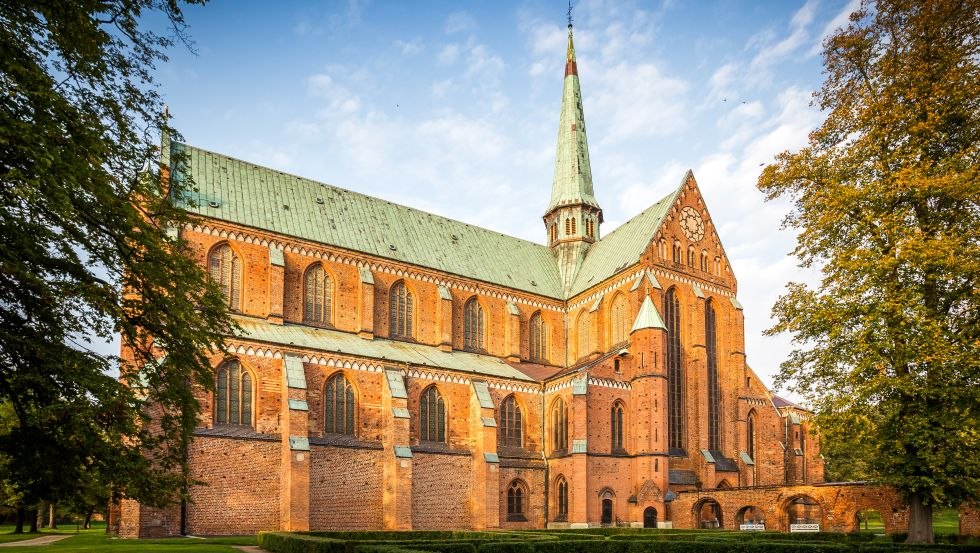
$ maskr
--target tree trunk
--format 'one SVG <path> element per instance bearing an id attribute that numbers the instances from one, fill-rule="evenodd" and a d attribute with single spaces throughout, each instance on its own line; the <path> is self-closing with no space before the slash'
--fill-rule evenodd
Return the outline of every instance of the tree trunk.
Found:
<path id="1" fill-rule="evenodd" d="M 24 529 L 24 524 L 26 516 L 26 509 L 22 506 L 18 506 L 16 512 L 16 520 L 14 534 L 22 534 Z"/>
<path id="2" fill-rule="evenodd" d="M 56 506 L 55 502 L 49 502 L 48 527 L 50 529 L 57 529 L 56 520 Z"/>
<path id="3" fill-rule="evenodd" d="M 30 523 L 30 533 L 38 533 L 39 521 L 39 511 L 36 507 L 29 511 Z"/>
<path id="4" fill-rule="evenodd" d="M 90 529 L 90 525 L 92 517 L 94 513 L 94 508 L 89 508 L 85 515 L 83 527 L 85 530 Z"/>
<path id="5" fill-rule="evenodd" d="M 921 494 L 917 493 L 910 496 L 909 509 L 909 531 L 906 543 L 921 543 L 930 544 L 934 543 L 934 534 L 932 524 L 932 506 L 924 503 Z"/>

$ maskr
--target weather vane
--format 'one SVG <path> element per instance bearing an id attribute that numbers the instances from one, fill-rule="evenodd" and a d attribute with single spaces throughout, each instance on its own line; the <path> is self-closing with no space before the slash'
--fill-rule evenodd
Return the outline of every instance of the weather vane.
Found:
<path id="1" fill-rule="evenodd" d="M 573 18 L 572 14 L 573 8 L 571 0 L 569 0 L 568 5 L 567 17 L 568 21 L 568 26 L 570 29 L 573 25 Z"/>

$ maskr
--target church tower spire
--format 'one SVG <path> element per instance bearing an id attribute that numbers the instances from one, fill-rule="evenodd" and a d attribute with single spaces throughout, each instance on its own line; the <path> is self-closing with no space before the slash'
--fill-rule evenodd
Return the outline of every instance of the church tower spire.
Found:
<path id="1" fill-rule="evenodd" d="M 563 95 L 558 134 L 555 166 L 551 198 L 544 219 L 548 236 L 548 243 L 558 260 L 561 277 L 566 290 L 570 287 L 590 245 L 599 239 L 599 226 L 602 221 L 602 211 L 594 195 L 581 94 L 574 47 L 572 26 L 569 20 Z"/>

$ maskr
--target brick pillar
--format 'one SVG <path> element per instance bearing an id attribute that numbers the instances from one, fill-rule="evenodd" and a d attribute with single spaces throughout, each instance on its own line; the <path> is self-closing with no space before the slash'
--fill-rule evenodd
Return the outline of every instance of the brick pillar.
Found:
<path id="1" fill-rule="evenodd" d="M 595 502 L 595 498 L 591 497 L 587 460 L 588 442 L 588 375 L 584 373 L 573 379 L 570 424 L 571 441 L 570 446 L 572 471 L 568 480 L 570 488 L 569 507 L 569 520 L 571 528 L 583 528 L 588 526 L 589 521 L 590 505 Z"/>
<path id="2" fill-rule="evenodd" d="M 499 528 L 499 459 L 496 452 L 497 437 L 494 406 L 486 382 L 481 380 L 473 380 L 470 398 L 470 434 L 472 454 L 472 466 L 471 499 L 470 504 L 473 529 L 480 530 L 491 528 Z M 480 490 L 488 492 L 481 494 Z"/>
<path id="3" fill-rule="evenodd" d="M 646 481 L 652 481 L 663 495 L 668 489 L 667 420 L 666 416 L 667 396 L 667 381 L 661 353 L 665 342 L 666 328 L 639 328 L 630 333 L 630 354 L 626 359 L 634 376 L 632 389 L 633 409 L 631 420 L 635 421 L 631 429 L 635 438 L 631 450 L 637 454 L 633 462 L 633 476 L 637 486 L 642 487 Z M 650 498 L 638 497 L 639 501 L 632 522 L 642 523 L 643 510 L 651 505 Z M 661 522 L 666 515 L 662 494 L 653 505 Z"/>
<path id="4" fill-rule="evenodd" d="M 520 312 L 516 305 L 512 302 L 507 302 L 508 312 L 506 330 L 507 353 L 508 352 L 507 360 L 513 362 L 519 362 L 521 357 L 521 327 Z"/>
<path id="5" fill-rule="evenodd" d="M 413 462 L 411 450 L 409 446 L 410 430 L 410 416 L 407 406 L 407 392 L 401 370 L 393 367 L 385 367 L 386 386 L 382 398 L 383 417 L 385 430 L 382 439 L 384 451 L 383 472 L 383 527 L 387 530 L 409 530 L 413 528 L 412 513 L 412 478 Z"/>
<path id="6" fill-rule="evenodd" d="M 373 275 L 369 267 L 362 265 L 359 269 L 360 286 L 358 288 L 358 300 L 359 336 L 366 339 L 373 339 L 374 335 L 374 282 Z"/>
<path id="7" fill-rule="evenodd" d="M 687 337 L 681 339 L 687 341 L 685 370 L 686 374 L 686 396 L 684 400 L 687 415 L 685 423 L 686 443 L 686 452 L 696 468 L 698 477 L 705 487 L 714 487 L 714 465 L 709 466 L 700 451 L 708 449 L 707 366 L 707 358 L 705 328 L 705 302 L 704 295 L 700 288 L 692 286 L 690 295 L 681 295 L 682 309 L 688 314 L 687 323 L 683 330 Z"/>
<path id="8" fill-rule="evenodd" d="M 440 350 L 445 351 L 452 351 L 453 329 L 453 299 L 450 291 L 445 285 L 438 285 L 438 292 L 439 299 L 436 308 L 436 312 Z"/>
<path id="9" fill-rule="evenodd" d="M 284 292 L 284 256 L 282 248 L 271 246 L 269 248 L 269 258 L 270 262 L 269 271 L 269 290 L 268 294 L 269 302 L 267 319 L 276 324 L 283 324 Z"/>
<path id="10" fill-rule="evenodd" d="M 282 458 L 282 471 L 280 485 L 280 528 L 286 531 L 309 531 L 310 491 L 310 452 L 308 436 L 308 405 L 306 400 L 307 390 L 304 364 L 301 356 L 287 352 L 284 359 L 284 381 L 281 412 Z"/>
<path id="11" fill-rule="evenodd" d="M 959 534 L 965 536 L 980 536 L 980 505 L 971 505 L 964 503 L 959 508 Z"/>

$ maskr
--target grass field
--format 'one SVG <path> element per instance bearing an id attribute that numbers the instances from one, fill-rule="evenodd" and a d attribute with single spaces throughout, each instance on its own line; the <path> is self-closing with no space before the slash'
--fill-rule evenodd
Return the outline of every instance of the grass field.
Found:
<path id="1" fill-rule="evenodd" d="M 45 530 L 38 534 L 27 534 L 17 535 L 11 534 L 14 526 L 0 526 L 0 543 L 34 538 L 51 534 L 70 534 L 71 537 L 49 545 L 39 546 L 28 546 L 5 549 L 11 553 L 63 553 L 72 552 L 143 553 L 241 553 L 231 545 L 256 545 L 255 535 L 211 538 L 173 538 L 154 540 L 125 540 L 106 535 L 104 523 L 90 530 L 81 530 L 76 535 L 75 526 L 65 526 L 55 530 Z"/>

